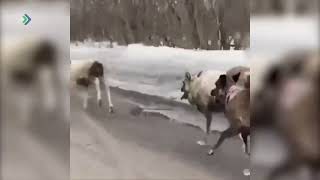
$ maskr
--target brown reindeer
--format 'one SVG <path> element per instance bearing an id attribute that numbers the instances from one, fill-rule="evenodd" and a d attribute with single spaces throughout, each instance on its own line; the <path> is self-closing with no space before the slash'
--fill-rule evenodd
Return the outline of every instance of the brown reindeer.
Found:
<path id="1" fill-rule="evenodd" d="M 224 140 L 240 134 L 241 137 L 245 146 L 245 154 L 249 155 L 248 141 L 248 137 L 250 134 L 250 78 L 249 69 L 245 69 L 230 77 L 233 79 L 228 80 L 227 74 L 220 75 L 219 79 L 215 83 L 216 88 L 212 90 L 211 94 L 217 101 L 221 103 L 223 102 L 225 106 L 225 114 L 230 124 L 229 128 L 222 132 L 217 142 L 208 152 L 209 155 L 213 155 L 215 150 L 220 147 Z"/>
<path id="2" fill-rule="evenodd" d="M 320 108 L 320 80 L 319 57 L 317 54 L 312 56 L 308 53 L 301 53 L 286 57 L 284 61 L 271 67 L 263 80 L 263 84 L 254 96 L 252 104 L 252 115 L 255 131 L 265 128 L 274 130 L 278 133 L 280 138 L 284 141 L 287 148 L 287 158 L 277 167 L 270 173 L 269 178 L 271 180 L 277 179 L 282 175 L 301 167 L 302 165 L 309 168 L 311 173 L 311 179 L 315 180 L 319 178 L 317 174 L 320 168 Z M 253 148 L 255 148 L 255 143 L 253 140 Z"/>

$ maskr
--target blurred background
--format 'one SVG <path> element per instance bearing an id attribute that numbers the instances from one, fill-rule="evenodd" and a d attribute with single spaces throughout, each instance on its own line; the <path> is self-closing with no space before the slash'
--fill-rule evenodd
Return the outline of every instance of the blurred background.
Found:
<path id="1" fill-rule="evenodd" d="M 186 49 L 225 50 L 230 49 L 230 44 L 231 38 L 235 40 L 236 49 L 244 49 L 249 47 L 250 25 L 250 13 L 249 0 L 200 0 L 196 1 L 192 0 L 114 0 L 71 0 L 71 41 L 82 41 L 88 39 L 95 41 L 107 41 L 116 42 L 121 45 L 126 45 L 134 43 L 140 43 L 153 46 L 164 46 L 186 48 Z"/>
<path id="2" fill-rule="evenodd" d="M 251 49 L 247 52 L 250 62 L 252 76 L 251 81 L 251 110 L 252 130 L 253 134 L 252 141 L 251 167 L 253 171 L 251 179 L 312 179 L 319 179 L 319 156 L 320 152 L 319 145 L 320 129 L 319 114 L 316 109 L 320 109 L 319 88 L 319 72 L 320 68 L 319 63 L 319 38 L 318 1 L 312 0 L 251 0 Z"/>
<path id="3" fill-rule="evenodd" d="M 252 0 L 254 1 L 250 1 L 251 5 L 251 11 L 254 15 L 261 14 L 268 15 L 266 14 L 282 15 L 289 14 L 304 15 L 313 14 L 318 11 L 317 10 L 317 0 L 269 0 L 265 1 L 261 0 Z"/>
<path id="4" fill-rule="evenodd" d="M 0 179 L 7 180 L 16 180 L 20 179 L 33 180 L 38 180 L 47 179 L 58 180 L 69 179 L 69 95 L 68 91 L 69 67 L 69 1 L 15 1 L 9 0 L 0 2 L 1 18 L 0 34 L 1 50 L 1 124 L 0 134 L 1 140 L 1 168 Z M 32 20 L 26 25 L 23 24 L 23 17 L 26 13 Z"/>

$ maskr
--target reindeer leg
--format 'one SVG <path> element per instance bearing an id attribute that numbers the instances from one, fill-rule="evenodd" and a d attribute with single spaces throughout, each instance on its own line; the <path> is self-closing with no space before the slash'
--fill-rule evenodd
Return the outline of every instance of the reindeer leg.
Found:
<path id="1" fill-rule="evenodd" d="M 202 146 L 207 145 L 207 140 L 210 134 L 210 130 L 212 119 L 212 113 L 206 113 L 205 118 L 206 116 L 206 134 L 204 138 L 202 139 L 204 140 L 199 140 L 197 143 Z"/>
<path id="2" fill-rule="evenodd" d="M 238 134 L 238 130 L 237 128 L 229 127 L 227 130 L 223 131 L 218 140 L 216 144 L 208 151 L 208 155 L 212 155 L 214 154 L 214 150 L 215 150 L 220 147 L 220 146 L 224 141 L 226 139 L 234 136 Z"/>
<path id="3" fill-rule="evenodd" d="M 99 78 L 95 78 L 95 82 L 94 80 L 95 84 L 95 85 L 97 96 L 97 102 L 99 107 L 102 107 L 102 103 L 101 90 L 100 82 Z"/>
<path id="4" fill-rule="evenodd" d="M 106 91 L 108 103 L 109 111 L 109 113 L 114 113 L 114 107 L 111 99 L 110 88 L 109 83 L 107 79 L 104 79 L 104 77 L 100 77 L 100 83 L 104 83 L 104 84 Z"/>
<path id="5" fill-rule="evenodd" d="M 250 154 L 248 144 L 248 139 L 249 133 L 246 132 L 248 131 L 242 131 L 240 134 L 240 136 L 243 142 L 244 146 L 244 151 L 247 156 L 250 157 Z M 251 172 L 250 173 L 250 169 L 245 169 L 244 168 L 243 173 L 245 176 L 250 176 Z"/>
<path id="6" fill-rule="evenodd" d="M 110 88 L 109 85 L 105 88 L 107 88 L 107 94 L 109 107 L 109 111 L 110 113 L 114 113 L 114 107 L 111 100 Z"/>
<path id="7" fill-rule="evenodd" d="M 88 105 L 89 92 L 89 88 L 88 87 L 84 90 L 83 99 L 83 108 L 86 109 L 87 109 Z"/>
<path id="8" fill-rule="evenodd" d="M 244 145 L 244 149 L 245 155 L 246 153 L 249 157 L 250 155 L 248 144 L 248 140 L 249 132 L 248 133 L 245 129 L 245 131 L 241 131 L 240 135 Z"/>

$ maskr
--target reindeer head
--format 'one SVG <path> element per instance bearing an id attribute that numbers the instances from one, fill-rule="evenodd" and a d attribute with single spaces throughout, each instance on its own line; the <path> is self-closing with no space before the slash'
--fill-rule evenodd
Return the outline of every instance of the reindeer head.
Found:
<path id="1" fill-rule="evenodd" d="M 100 63 L 96 61 L 95 60 L 89 70 L 89 76 L 96 77 L 102 77 L 104 72 L 103 65 Z"/>
<path id="2" fill-rule="evenodd" d="M 221 74 L 218 79 L 215 83 L 215 87 L 211 92 L 211 96 L 216 97 L 214 98 L 216 103 L 221 103 L 222 105 L 225 101 L 226 95 L 227 89 L 228 91 L 227 78 L 228 78 L 226 74 Z M 238 72 L 238 73 L 232 76 L 233 84 L 237 83 L 239 79 L 241 72 Z"/>
<path id="3" fill-rule="evenodd" d="M 202 75 L 202 71 L 200 71 L 197 75 L 193 75 L 193 76 L 188 72 L 185 73 L 185 78 L 182 83 L 181 92 L 185 93 L 182 95 L 181 100 L 186 99 L 188 99 L 188 96 L 190 92 L 190 84 L 196 79 L 194 78 L 198 78 Z"/>
<path id="4" fill-rule="evenodd" d="M 186 99 L 188 99 L 188 95 L 190 90 L 190 82 L 192 81 L 192 77 L 190 73 L 188 72 L 185 73 L 185 78 L 182 82 L 181 92 L 183 92 L 183 94 L 181 98 L 181 100 Z"/>

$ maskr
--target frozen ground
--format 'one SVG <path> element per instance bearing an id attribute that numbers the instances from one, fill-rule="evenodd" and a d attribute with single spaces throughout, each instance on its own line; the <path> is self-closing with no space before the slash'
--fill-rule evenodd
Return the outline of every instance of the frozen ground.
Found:
<path id="1" fill-rule="evenodd" d="M 107 107 L 98 108 L 94 97 L 89 100 L 89 107 L 86 111 L 82 109 L 81 100 L 75 96 L 71 97 L 71 122 L 70 171 L 71 179 L 77 180 L 81 179 L 85 180 L 94 179 L 117 179 L 121 180 L 136 179 L 159 179 L 170 180 L 174 179 L 225 180 L 247 180 L 250 178 L 242 175 L 243 168 L 249 168 L 249 160 L 242 151 L 241 146 L 241 142 L 239 138 L 234 138 L 226 142 L 217 152 L 216 156 L 207 156 L 206 152 L 209 147 L 196 145 L 196 141 L 203 137 L 203 132 L 193 126 L 189 126 L 171 121 L 166 117 L 157 113 L 153 113 L 142 111 L 138 111 L 137 103 L 146 105 L 150 104 L 178 106 L 187 110 L 191 109 L 189 106 L 159 97 L 118 89 L 120 88 L 112 88 L 111 91 L 113 100 L 115 107 L 115 114 L 107 114 Z M 218 134 L 212 134 L 210 141 L 211 144 L 217 140 Z"/>

